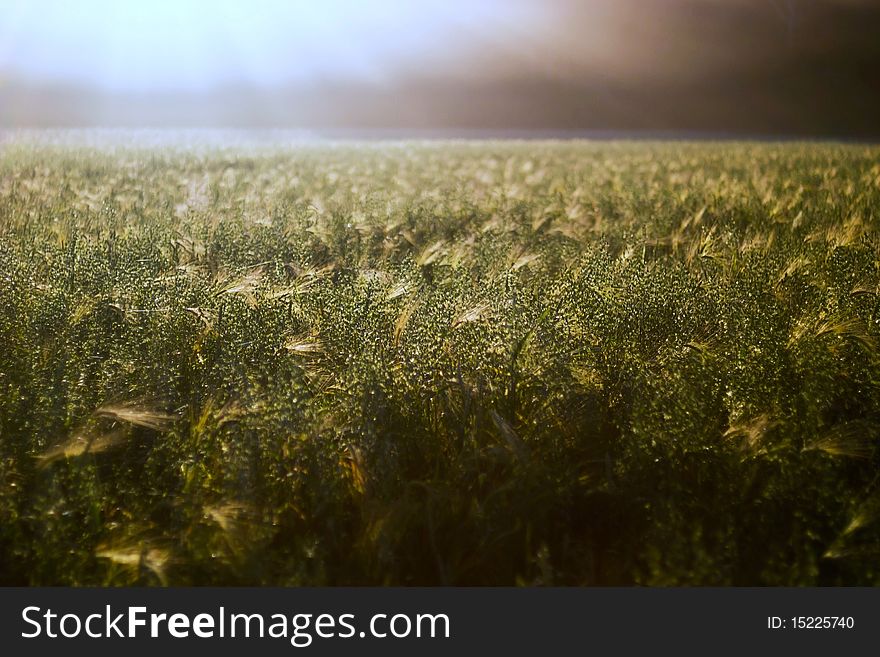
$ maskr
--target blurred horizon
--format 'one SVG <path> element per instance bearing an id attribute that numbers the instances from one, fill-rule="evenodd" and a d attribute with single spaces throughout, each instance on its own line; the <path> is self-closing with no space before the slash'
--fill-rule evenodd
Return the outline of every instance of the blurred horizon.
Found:
<path id="1" fill-rule="evenodd" d="M 364 3 L 341 0 L 320 2 L 159 0 L 148 5 L 90 0 L 78 2 L 0 0 L 0 129 L 73 127 L 288 129 L 317 133 L 390 134 L 672 134 L 866 138 L 880 137 L 880 3 L 869 0 L 564 0 L 486 0 L 410 3 L 392 0 Z"/>

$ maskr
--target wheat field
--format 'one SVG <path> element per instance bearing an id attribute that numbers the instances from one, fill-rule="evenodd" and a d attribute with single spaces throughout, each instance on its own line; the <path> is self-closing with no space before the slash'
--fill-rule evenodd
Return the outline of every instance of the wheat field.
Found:
<path id="1" fill-rule="evenodd" d="M 877 585 L 880 577 L 880 147 L 826 143 L 510 141 L 320 143 L 289 146 L 175 148 L 167 144 L 106 146 L 8 141 L 0 146 L 0 583 L 7 585 Z"/>

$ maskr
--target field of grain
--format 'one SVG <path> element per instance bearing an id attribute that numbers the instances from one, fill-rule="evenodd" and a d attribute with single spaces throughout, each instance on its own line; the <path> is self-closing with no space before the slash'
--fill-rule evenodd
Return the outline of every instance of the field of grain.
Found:
<path id="1" fill-rule="evenodd" d="M 877 585 L 880 577 L 880 147 L 806 143 L 498 142 L 309 143 L 289 148 L 94 147 L 10 142 L 0 146 L 0 583 L 95 585 L 608 585 Z"/>

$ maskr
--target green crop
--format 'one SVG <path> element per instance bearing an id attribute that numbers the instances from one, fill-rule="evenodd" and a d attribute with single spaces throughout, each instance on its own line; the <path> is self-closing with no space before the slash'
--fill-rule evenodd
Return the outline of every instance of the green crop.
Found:
<path id="1" fill-rule="evenodd" d="M 332 144 L 289 148 L 92 148 L 12 142 L 0 150 L 0 584 L 89 585 L 634 585 L 877 585 L 880 577 L 880 148 L 827 144 L 508 142 Z"/>

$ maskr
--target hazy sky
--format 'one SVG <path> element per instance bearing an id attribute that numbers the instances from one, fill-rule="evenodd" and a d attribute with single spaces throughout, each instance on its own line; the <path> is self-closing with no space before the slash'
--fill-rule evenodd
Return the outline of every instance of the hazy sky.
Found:
<path id="1" fill-rule="evenodd" d="M 880 0 L 310 0 L 130 0 L 0 0 L 0 126 L 77 125 L 432 129 L 436 128 L 578 130 L 684 131 L 719 133 L 866 136 L 880 136 Z"/>
<path id="2" fill-rule="evenodd" d="M 0 61 L 7 73 L 37 80 L 67 81 L 95 85 L 110 91 L 202 91 L 224 83 L 242 81 L 265 87 L 327 79 L 352 80 L 383 84 L 412 64 L 437 68 L 449 63 L 449 50 L 470 44 L 486 35 L 506 41 L 530 29 L 547 29 L 553 13 L 542 10 L 540 3 L 471 0 L 467 2 L 370 0 L 152 0 L 148 2 L 97 0 L 49 0 L 21 2 L 2 0 L 3 19 L 0 31 Z"/>

